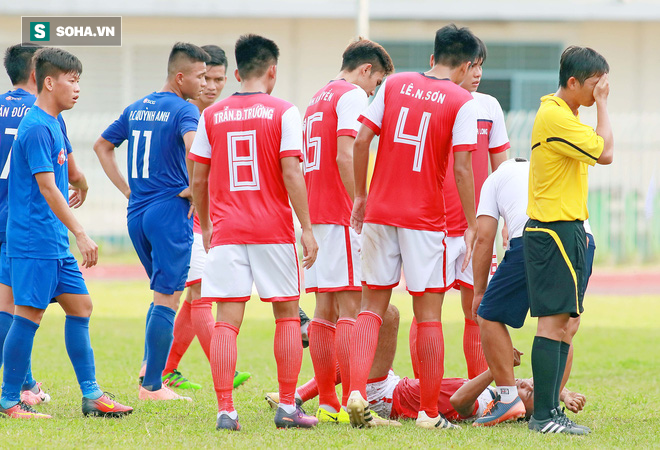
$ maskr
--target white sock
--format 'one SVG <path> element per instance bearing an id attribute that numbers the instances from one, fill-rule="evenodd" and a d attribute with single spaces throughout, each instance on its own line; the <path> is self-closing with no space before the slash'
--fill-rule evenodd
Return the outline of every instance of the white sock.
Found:
<path id="1" fill-rule="evenodd" d="M 217 417 L 219 418 L 222 414 L 228 415 L 232 420 L 236 420 L 238 416 L 236 410 L 229 412 L 228 412 L 224 410 L 219 412 L 218 413 Z"/>
<path id="2" fill-rule="evenodd" d="M 337 411 L 331 406 L 324 404 L 320 405 L 319 406 L 319 407 L 330 413 L 336 414 L 339 411 Z"/>
<path id="3" fill-rule="evenodd" d="M 497 392 L 500 396 L 502 403 L 510 403 L 515 400 L 518 395 L 517 386 L 497 386 L 496 388 Z"/>
<path id="4" fill-rule="evenodd" d="M 295 398 L 296 400 L 300 400 L 300 403 L 302 403 L 302 399 L 297 390 L 296 390 L 295 394 Z"/>
<path id="5" fill-rule="evenodd" d="M 286 412 L 284 413 L 290 414 L 294 413 L 296 410 L 296 406 L 294 405 L 288 405 L 280 403 L 278 407 L 282 409 Z"/>

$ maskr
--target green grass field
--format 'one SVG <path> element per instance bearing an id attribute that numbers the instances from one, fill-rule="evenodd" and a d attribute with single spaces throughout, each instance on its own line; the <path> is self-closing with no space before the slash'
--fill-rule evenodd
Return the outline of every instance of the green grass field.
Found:
<path id="1" fill-rule="evenodd" d="M 274 414 L 263 399 L 264 392 L 277 390 L 275 361 L 272 353 L 274 325 L 270 306 L 253 299 L 248 305 L 246 318 L 238 340 L 239 350 L 238 369 L 251 371 L 254 378 L 235 392 L 235 401 L 243 430 L 237 433 L 216 432 L 215 428 L 216 402 L 208 363 L 196 339 L 182 361 L 180 369 L 189 378 L 203 385 L 203 389 L 193 394 L 194 402 L 169 404 L 140 402 L 137 398 L 137 376 L 143 348 L 144 318 L 151 296 L 146 279 L 142 282 L 93 281 L 88 283 L 95 305 L 91 326 L 92 341 L 95 351 L 98 380 L 102 388 L 115 394 L 118 400 L 134 407 L 136 412 L 123 420 L 83 418 L 80 408 L 80 392 L 65 350 L 63 337 L 64 315 L 57 305 L 49 309 L 37 334 L 33 356 L 33 373 L 52 397 L 52 403 L 39 409 L 55 416 L 52 421 L 0 420 L 1 447 L 129 447 L 133 448 L 268 447 L 319 448 L 334 447 L 473 447 L 554 447 L 623 448 L 660 446 L 660 414 L 656 407 L 660 401 L 660 360 L 658 356 L 660 297 L 596 297 L 588 294 L 581 329 L 576 338 L 575 363 L 569 387 L 587 395 L 586 409 L 574 419 L 592 428 L 593 433 L 585 437 L 532 434 L 522 422 L 482 430 L 464 424 L 454 432 L 433 432 L 417 429 L 411 421 L 398 429 L 359 430 L 344 426 L 323 424 L 313 430 L 277 430 L 272 422 Z M 465 376 L 466 371 L 462 351 L 462 315 L 457 295 L 452 293 L 446 297 L 443 323 L 446 351 L 445 376 Z M 399 348 L 394 364 L 395 371 L 403 377 L 412 374 L 407 342 L 411 313 L 410 298 L 398 293 L 393 300 L 401 312 Z M 531 375 L 529 356 L 536 321 L 530 320 L 526 328 L 513 334 L 517 347 L 526 354 L 516 374 L 524 378 Z M 306 350 L 300 380 L 305 382 L 314 372 Z M 309 313 L 313 312 L 314 297 L 307 295 L 300 302 Z M 308 412 L 316 410 L 316 401 L 305 404 Z"/>

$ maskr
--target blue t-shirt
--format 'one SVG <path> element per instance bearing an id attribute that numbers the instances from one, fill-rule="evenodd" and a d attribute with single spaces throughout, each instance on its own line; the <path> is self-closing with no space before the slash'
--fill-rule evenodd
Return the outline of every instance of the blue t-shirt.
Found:
<path id="1" fill-rule="evenodd" d="M 0 214 L 0 242 L 6 242 L 6 230 L 8 210 L 8 178 L 10 167 L 10 152 L 20 123 L 34 103 L 36 99 L 34 95 L 20 88 L 19 89 L 11 90 L 4 94 L 0 98 Z M 66 137 L 66 129 L 61 115 L 57 117 L 62 127 Z M 67 137 L 67 148 L 69 152 L 71 148 Z"/>
<path id="2" fill-rule="evenodd" d="M 128 207 L 128 216 L 144 211 L 148 206 L 173 197 L 189 186 L 186 164 L 186 152 L 183 136 L 190 131 L 196 131 L 199 118 L 199 109 L 194 105 L 184 100 L 176 94 L 167 92 L 155 92 L 130 105 L 124 110 L 120 117 L 102 133 L 102 137 L 117 146 L 128 138 L 127 167 L 128 180 L 131 191 Z"/>
<path id="3" fill-rule="evenodd" d="M 18 131 L 12 147 L 8 185 L 7 253 L 9 257 L 48 259 L 60 259 L 70 256 L 67 227 L 55 216 L 40 191 L 34 174 L 53 171 L 56 185 L 66 200 L 68 196 L 68 155 L 70 151 L 70 145 L 60 122 L 37 106 L 33 106 L 26 114 L 18 127 Z"/>

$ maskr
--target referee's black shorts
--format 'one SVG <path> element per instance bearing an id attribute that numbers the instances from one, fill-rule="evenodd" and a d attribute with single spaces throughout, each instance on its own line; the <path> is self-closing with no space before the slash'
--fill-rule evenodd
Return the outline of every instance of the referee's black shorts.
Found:
<path id="1" fill-rule="evenodd" d="M 527 222 L 523 235 L 525 265 L 531 317 L 540 317 L 568 313 L 573 317 L 579 316 L 583 311 L 583 300 L 587 277 L 586 262 L 587 241 L 582 221 L 570 221 L 542 222 L 531 219 Z"/>

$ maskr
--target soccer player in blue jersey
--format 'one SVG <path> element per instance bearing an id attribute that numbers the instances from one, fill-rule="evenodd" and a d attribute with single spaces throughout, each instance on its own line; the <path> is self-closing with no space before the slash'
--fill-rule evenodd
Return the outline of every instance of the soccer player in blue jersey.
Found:
<path id="1" fill-rule="evenodd" d="M 150 287 L 154 291 L 153 302 L 147 315 L 145 339 L 145 358 L 141 372 L 143 377 L 138 398 L 146 400 L 158 400 L 191 399 L 178 395 L 162 383 L 162 377 L 172 342 L 175 315 L 188 273 L 193 238 L 191 197 L 189 183 L 192 166 L 187 166 L 186 157 L 195 135 L 199 117 L 199 108 L 185 100 L 198 97 L 205 85 L 206 64 L 210 59 L 207 53 L 199 47 L 186 43 L 175 43 L 169 56 L 167 81 L 161 91 L 152 93 L 128 106 L 117 120 L 108 127 L 93 146 L 105 172 L 113 183 L 129 199 L 127 219 L 129 234 L 138 255 L 150 278 Z M 128 138 L 128 182 L 118 169 L 114 149 Z"/>
<path id="2" fill-rule="evenodd" d="M 77 263 L 69 249 L 68 231 L 72 232 L 83 259 L 82 266 L 91 267 L 98 261 L 98 247 L 88 236 L 69 208 L 68 194 L 70 181 L 74 189 L 73 204 L 78 205 L 86 196 L 87 185 L 84 175 L 78 170 L 70 156 L 70 146 L 58 117 L 61 111 L 71 109 L 79 97 L 79 81 L 82 65 L 75 56 L 61 49 L 45 48 L 34 54 L 38 98 L 19 125 L 11 154 L 8 192 L 7 249 L 15 306 L 14 317 L 4 344 L 4 368 L 0 412 L 9 418 L 50 418 L 49 415 L 39 413 L 20 399 L 20 390 L 28 368 L 34 337 L 47 306 L 54 298 L 66 312 L 65 333 L 65 344 L 83 394 L 82 405 L 83 414 L 118 417 L 132 412 L 132 408 L 120 404 L 101 391 L 96 381 L 94 358 L 89 336 L 89 319 L 92 309 L 92 303 Z"/>
<path id="3" fill-rule="evenodd" d="M 14 306 L 9 269 L 9 264 L 6 254 L 6 229 L 8 209 L 7 197 L 8 191 L 8 177 L 10 166 L 10 152 L 19 124 L 36 99 L 37 90 L 32 57 L 40 47 L 16 44 L 5 51 L 4 65 L 13 87 L 0 97 L 0 272 L 0 366 L 2 362 L 2 349 L 5 339 L 13 320 Z M 37 383 L 32 376 L 30 364 L 28 366 L 27 376 L 21 390 L 21 400 L 30 405 L 50 402 L 50 396 L 41 389 L 41 383 Z"/>

